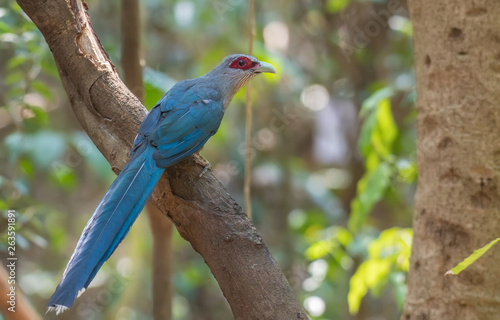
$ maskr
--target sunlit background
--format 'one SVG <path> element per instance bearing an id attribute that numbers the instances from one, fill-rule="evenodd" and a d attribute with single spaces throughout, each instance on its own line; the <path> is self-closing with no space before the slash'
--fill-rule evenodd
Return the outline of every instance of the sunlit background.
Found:
<path id="1" fill-rule="evenodd" d="M 406 290 L 406 280 L 412 236 L 410 227 L 416 176 L 414 84 L 411 25 L 405 1 L 391 0 L 277 0 L 255 2 L 256 30 L 254 56 L 277 67 L 278 74 L 261 76 L 253 80 L 252 90 L 254 114 L 252 196 L 255 224 L 311 319 L 399 319 Z M 17 209 L 18 285 L 37 311 L 44 315 L 46 304 L 58 283 L 83 227 L 115 176 L 106 161 L 85 134 L 75 117 L 60 82 L 52 55 L 40 33 L 13 1 L 0 0 L 0 224 L 0 257 L 6 262 L 6 209 Z M 143 0 L 141 4 L 143 65 L 146 93 L 145 104 L 148 109 L 178 80 L 197 77 L 207 72 L 229 54 L 248 51 L 248 0 L 191 1 Z M 88 290 L 67 313 L 56 319 L 152 319 L 151 236 L 146 215 L 141 215 L 118 250 L 102 268 Z M 174 237 L 174 319 L 232 319 L 230 309 L 203 259 L 176 233 Z M 211 162 L 215 173 L 242 206 L 245 145 L 245 126 L 244 93 L 243 89 L 235 98 L 218 132 L 207 144 L 201 154 Z M 120 1 L 87 0 L 94 30 L 120 73 Z"/>

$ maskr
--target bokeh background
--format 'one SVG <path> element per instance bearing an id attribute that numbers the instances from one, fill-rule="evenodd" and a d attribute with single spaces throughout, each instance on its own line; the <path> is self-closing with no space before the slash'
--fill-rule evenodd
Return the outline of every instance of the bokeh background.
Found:
<path id="1" fill-rule="evenodd" d="M 253 80 L 252 90 L 254 114 L 252 196 L 255 224 L 312 319 L 399 319 L 404 300 L 412 233 L 410 227 L 416 179 L 414 82 L 411 25 L 405 0 L 276 0 L 256 2 L 254 56 L 277 67 L 278 75 L 264 75 Z M 17 210 L 18 286 L 34 307 L 44 318 L 55 319 L 54 315 L 44 315 L 46 304 L 57 284 L 86 222 L 115 177 L 109 165 L 89 139 L 75 118 L 60 82 L 52 55 L 39 31 L 13 1 L 0 0 L 0 210 L 0 259 L 7 261 L 7 209 Z M 148 109 L 178 80 L 200 76 L 216 65 L 225 55 L 248 51 L 248 0 L 176 1 L 143 0 L 141 6 L 143 66 L 146 92 L 145 104 Z M 57 319 L 152 319 L 151 238 L 147 217 L 142 214 L 118 250 L 103 267 L 89 289 L 77 302 L 72 310 Z M 230 309 L 203 259 L 175 232 L 173 241 L 174 273 L 173 319 L 232 319 Z M 245 145 L 245 94 L 243 89 L 235 98 L 219 130 L 202 151 L 232 195 L 242 206 Z M 120 73 L 120 1 L 88 0 L 89 12 L 95 31 Z"/>

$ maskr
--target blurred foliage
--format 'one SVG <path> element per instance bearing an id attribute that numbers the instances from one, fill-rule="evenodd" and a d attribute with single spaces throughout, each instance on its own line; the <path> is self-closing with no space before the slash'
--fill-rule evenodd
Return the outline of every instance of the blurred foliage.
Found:
<path id="1" fill-rule="evenodd" d="M 255 223 L 312 319 L 399 319 L 404 296 L 412 234 L 409 230 L 416 180 L 414 84 L 411 29 L 405 2 L 379 0 L 375 1 L 338 0 L 256 2 L 256 23 L 255 56 L 277 67 L 278 75 L 263 76 L 253 80 L 254 134 L 253 206 Z M 0 77 L 5 80 L 0 83 L 0 210 L 15 209 L 18 253 L 22 263 L 19 273 L 21 288 L 40 314 L 58 282 L 84 225 L 114 177 L 109 166 L 76 121 L 61 85 L 52 55 L 39 31 L 12 1 L 0 0 Z M 141 2 L 145 92 L 145 103 L 148 110 L 178 80 L 200 76 L 212 68 L 227 54 L 246 51 L 248 2 L 239 0 L 219 0 L 212 2 L 197 0 L 164 1 L 146 0 Z M 89 289 L 61 319 L 151 319 L 151 240 L 146 219 L 141 215 L 124 242 L 99 273 Z M 174 319 L 231 319 L 230 310 L 203 259 L 177 234 L 174 238 Z M 243 89 L 235 98 L 218 132 L 204 148 L 203 154 L 213 165 L 214 171 L 239 203 L 243 205 L 244 131 L 244 95 Z M 89 12 L 95 30 L 120 73 L 120 1 L 88 0 Z M 0 215 L 0 256 L 6 256 L 7 213 Z"/>
<path id="2" fill-rule="evenodd" d="M 374 296 L 379 296 L 382 290 L 390 280 L 395 286 L 395 294 L 399 307 L 403 308 L 404 297 L 406 290 L 404 283 L 405 273 L 409 272 L 409 260 L 411 251 L 412 233 L 411 229 L 390 228 L 380 233 L 379 237 L 371 242 L 368 246 L 368 257 L 360 265 L 350 280 L 350 290 L 348 295 L 349 309 L 352 314 L 357 313 L 359 309 L 361 300 L 369 289 Z"/>

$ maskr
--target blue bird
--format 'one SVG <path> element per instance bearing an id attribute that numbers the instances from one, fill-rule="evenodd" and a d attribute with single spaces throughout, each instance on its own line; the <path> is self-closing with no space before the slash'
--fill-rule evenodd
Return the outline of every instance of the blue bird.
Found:
<path id="1" fill-rule="evenodd" d="M 85 227 L 60 282 L 48 304 L 48 311 L 54 311 L 58 314 L 71 307 L 76 299 L 89 285 L 103 264 L 115 250 L 125 236 L 150 197 L 165 169 L 201 149 L 209 138 L 217 132 L 225 110 L 238 90 L 257 74 L 265 72 L 276 73 L 274 67 L 251 56 L 240 54 L 235 54 L 227 57 L 217 66 L 201 77 L 178 82 L 160 99 L 143 120 L 130 152 L 130 159 L 108 190 Z"/>

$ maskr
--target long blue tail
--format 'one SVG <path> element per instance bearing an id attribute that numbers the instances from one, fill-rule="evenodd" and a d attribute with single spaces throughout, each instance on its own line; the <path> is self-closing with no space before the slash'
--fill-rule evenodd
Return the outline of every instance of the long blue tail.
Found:
<path id="1" fill-rule="evenodd" d="M 59 313 L 71 307 L 77 296 L 86 289 L 102 265 L 114 251 L 125 236 L 150 197 L 164 170 L 156 166 L 152 156 L 153 148 L 147 148 L 140 154 L 135 154 L 112 184 L 98 206 L 84 229 L 73 254 L 68 264 L 61 281 L 50 300 L 48 305 L 49 311 L 55 311 Z"/>

